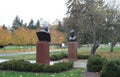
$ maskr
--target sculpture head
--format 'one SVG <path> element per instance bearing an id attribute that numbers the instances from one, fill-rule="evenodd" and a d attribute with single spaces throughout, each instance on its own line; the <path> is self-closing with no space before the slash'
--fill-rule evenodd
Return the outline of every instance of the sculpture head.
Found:
<path id="1" fill-rule="evenodd" d="M 74 37 L 75 33 L 75 30 L 70 30 L 70 37 Z"/>
<path id="2" fill-rule="evenodd" d="M 42 26 L 41 32 L 42 31 L 48 32 L 48 26 Z"/>
<path id="3" fill-rule="evenodd" d="M 41 30 L 38 32 L 36 32 L 37 36 L 40 42 L 41 41 L 46 41 L 50 42 L 51 40 L 50 33 L 48 33 L 48 27 L 47 26 L 43 26 Z"/>
<path id="4" fill-rule="evenodd" d="M 69 41 L 72 41 L 70 42 L 75 41 L 76 41 L 75 30 L 70 30 L 70 34 Z"/>

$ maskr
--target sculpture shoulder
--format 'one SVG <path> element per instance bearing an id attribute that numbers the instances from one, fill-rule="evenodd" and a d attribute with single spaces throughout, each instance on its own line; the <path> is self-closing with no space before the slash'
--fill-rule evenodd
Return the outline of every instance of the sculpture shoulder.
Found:
<path id="1" fill-rule="evenodd" d="M 39 41 L 51 41 L 50 34 L 47 32 L 43 32 L 39 31 L 41 32 L 36 32 L 36 33 L 38 37 Z"/>

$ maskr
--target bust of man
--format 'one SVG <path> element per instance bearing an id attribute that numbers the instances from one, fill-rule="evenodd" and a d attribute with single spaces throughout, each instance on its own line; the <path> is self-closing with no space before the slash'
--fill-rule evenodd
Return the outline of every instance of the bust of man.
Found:
<path id="1" fill-rule="evenodd" d="M 71 30 L 70 33 L 69 41 L 71 42 L 76 41 L 75 30 Z"/>
<path id="2" fill-rule="evenodd" d="M 41 30 L 38 32 L 36 32 L 37 36 L 40 42 L 41 41 L 46 41 L 50 42 L 51 40 L 50 33 L 48 31 L 48 27 L 47 26 L 43 26 Z"/>

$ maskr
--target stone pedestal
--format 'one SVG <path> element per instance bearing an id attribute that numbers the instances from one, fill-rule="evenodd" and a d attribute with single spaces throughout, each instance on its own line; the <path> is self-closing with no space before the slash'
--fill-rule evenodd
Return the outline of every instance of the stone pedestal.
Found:
<path id="1" fill-rule="evenodd" d="M 73 61 L 78 59 L 77 56 L 77 51 L 78 43 L 76 42 L 69 42 L 68 45 L 68 60 L 73 60 Z"/>
<path id="2" fill-rule="evenodd" d="M 45 64 L 49 65 L 50 60 L 49 53 L 49 42 L 45 41 L 41 41 L 37 43 L 36 50 L 36 62 L 41 64 Z"/>

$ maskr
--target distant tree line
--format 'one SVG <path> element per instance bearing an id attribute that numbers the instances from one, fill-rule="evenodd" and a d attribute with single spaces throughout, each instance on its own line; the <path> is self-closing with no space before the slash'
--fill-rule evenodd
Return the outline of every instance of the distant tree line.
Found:
<path id="1" fill-rule="evenodd" d="M 22 46 L 26 46 L 30 45 L 28 46 L 36 45 L 37 41 L 38 43 L 38 37 L 37 39 L 36 32 L 39 31 L 40 31 L 41 27 L 39 20 L 38 20 L 36 24 L 34 24 L 34 20 L 33 22 L 32 18 L 28 25 L 25 23 L 23 23 L 23 19 L 22 21 L 17 15 L 16 17 L 13 21 L 13 26 L 9 29 L 4 25 L 3 25 L 1 30 L 0 28 L 0 48 L 3 48 L 8 45 Z M 49 31 L 51 35 L 51 44 L 57 44 L 61 45 L 59 44 L 63 43 L 64 39 L 64 34 L 56 29 L 57 25 L 52 25 L 54 26 L 50 26 L 50 31 Z"/>
<path id="2" fill-rule="evenodd" d="M 40 28 L 40 21 L 38 19 L 36 23 L 35 24 L 33 19 L 32 18 L 28 24 L 23 22 L 24 21 L 20 19 L 19 16 L 18 17 L 17 15 L 13 21 L 13 25 L 12 23 L 13 27 L 12 25 L 12 30 L 18 29 L 20 27 L 31 29 L 36 29 Z"/>

